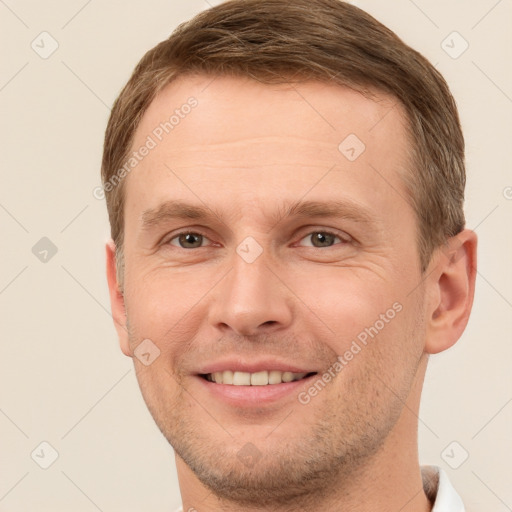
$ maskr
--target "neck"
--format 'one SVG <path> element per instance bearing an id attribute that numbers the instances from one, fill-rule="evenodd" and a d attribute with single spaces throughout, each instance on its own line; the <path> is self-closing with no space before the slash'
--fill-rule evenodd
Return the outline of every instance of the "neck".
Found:
<path id="1" fill-rule="evenodd" d="M 317 493 L 312 493 L 289 501 L 286 505 L 256 505 L 250 506 L 221 499 L 201 483 L 181 458 L 176 453 L 176 463 L 183 504 L 183 511 L 212 512 L 236 512 L 242 509 L 247 512 L 290 512 L 312 510 L 321 510 L 325 512 L 371 512 L 376 511 L 431 512 L 431 504 L 424 492 L 417 450 L 417 436 L 419 400 L 426 362 L 426 358 L 418 369 L 416 382 L 405 404 L 397 422 L 379 451 L 349 474 L 335 474 L 328 488 L 323 488 Z"/>

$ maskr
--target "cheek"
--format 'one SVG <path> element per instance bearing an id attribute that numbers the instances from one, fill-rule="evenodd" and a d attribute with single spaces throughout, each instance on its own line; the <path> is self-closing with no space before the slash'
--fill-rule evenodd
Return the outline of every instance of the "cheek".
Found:
<path id="1" fill-rule="evenodd" d="M 411 304 L 400 304 L 401 308 L 389 308 L 383 312 L 384 317 L 377 316 L 377 320 L 364 321 L 356 328 L 357 334 L 345 338 L 337 344 L 335 349 L 342 365 L 341 378 L 337 384 L 339 398 L 355 417 L 372 422 L 374 417 L 379 417 L 393 423 L 397 418 L 410 393 L 422 354 L 422 334 L 421 323 L 416 321 L 417 309 Z M 347 389 L 351 392 L 347 397 Z"/>
<path id="2" fill-rule="evenodd" d="M 137 335 L 156 340 L 172 340 L 177 334 L 181 339 L 191 327 L 196 316 L 196 310 L 201 308 L 201 301 L 205 298 L 212 287 L 214 280 L 211 275 L 207 276 L 189 271 L 181 272 L 168 269 L 159 269 L 143 273 L 133 273 L 137 278 L 127 283 L 125 294 L 127 306 L 127 311 L 130 323 Z"/>
<path id="3" fill-rule="evenodd" d="M 355 268 L 334 269 L 325 267 L 315 271 L 313 278 L 306 279 L 302 276 L 294 281 L 294 290 L 299 298 L 303 299 L 305 306 L 300 306 L 302 316 L 306 313 L 313 321 L 328 329 L 337 346 L 337 353 L 341 354 L 348 343 L 376 323 L 379 330 L 388 325 L 398 314 L 396 309 L 400 309 L 400 305 L 393 305 L 399 295 L 389 282 L 384 281 L 374 273 Z"/>
<path id="4" fill-rule="evenodd" d="M 183 389 L 179 382 L 177 376 L 169 374 L 165 357 L 161 356 L 149 366 L 144 366 L 138 363 L 136 373 L 139 386 L 142 396 L 151 414 L 160 428 L 167 428 L 175 421 L 177 410 L 181 413 L 186 413 L 190 405 L 187 400 L 183 400 Z"/>
<path id="5" fill-rule="evenodd" d="M 304 300 L 314 314 L 308 314 L 310 321 L 306 327 L 311 333 L 316 333 L 320 342 L 329 346 L 335 359 L 337 355 L 344 376 L 340 381 L 354 390 L 358 389 L 361 397 L 369 397 L 382 388 L 396 389 L 399 394 L 405 398 L 411 377 L 423 351 L 424 327 L 421 320 L 423 314 L 418 293 L 409 295 L 400 279 L 381 279 L 376 274 L 356 269 L 338 269 L 335 274 L 332 269 L 326 269 L 325 275 L 315 274 L 314 282 L 298 281 L 295 289 L 299 297 L 308 297 Z"/>

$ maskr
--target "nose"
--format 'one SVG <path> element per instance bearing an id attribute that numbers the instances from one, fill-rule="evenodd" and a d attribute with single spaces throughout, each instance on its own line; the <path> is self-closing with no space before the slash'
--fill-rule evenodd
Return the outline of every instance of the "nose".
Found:
<path id="1" fill-rule="evenodd" d="M 241 336 L 248 336 L 273 332 L 287 327 L 291 324 L 293 316 L 292 302 L 293 294 L 278 276 L 278 272 L 271 268 L 263 255 L 251 263 L 245 261 L 235 253 L 233 267 L 217 287 L 211 297 L 209 316 L 210 325 L 224 333 L 230 330 Z"/>

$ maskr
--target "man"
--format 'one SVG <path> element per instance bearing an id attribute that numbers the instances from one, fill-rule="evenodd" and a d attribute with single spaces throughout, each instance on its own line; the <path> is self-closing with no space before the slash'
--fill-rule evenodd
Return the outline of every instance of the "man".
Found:
<path id="1" fill-rule="evenodd" d="M 463 511 L 462 502 L 440 469 L 419 466 L 417 448 L 418 409 L 428 356 L 450 348 L 464 331 L 472 305 L 476 267 L 476 235 L 463 227 L 464 145 L 455 104 L 443 78 L 426 60 L 368 14 L 339 0 L 232 0 L 201 13 L 145 55 L 115 103 L 106 132 L 102 173 L 113 240 L 107 245 L 107 270 L 113 316 L 123 353 L 133 358 L 141 391 L 154 420 L 175 451 L 184 511 Z"/>

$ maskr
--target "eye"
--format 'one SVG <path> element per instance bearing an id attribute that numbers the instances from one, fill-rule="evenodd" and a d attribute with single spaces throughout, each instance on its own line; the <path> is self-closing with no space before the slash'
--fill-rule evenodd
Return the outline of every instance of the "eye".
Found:
<path id="1" fill-rule="evenodd" d="M 342 242 L 346 244 L 347 240 L 342 240 L 341 237 L 333 233 L 325 231 L 315 231 L 310 233 L 299 242 L 299 246 L 313 247 L 320 248 L 325 247 L 329 247 L 337 243 Z M 308 240 L 311 243 L 307 243 Z"/>
<path id="2" fill-rule="evenodd" d="M 202 247 L 203 242 L 209 239 L 199 233 L 191 232 L 182 232 L 170 239 L 167 243 L 171 245 L 186 249 L 191 249 L 198 248 Z"/>

